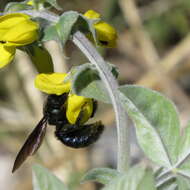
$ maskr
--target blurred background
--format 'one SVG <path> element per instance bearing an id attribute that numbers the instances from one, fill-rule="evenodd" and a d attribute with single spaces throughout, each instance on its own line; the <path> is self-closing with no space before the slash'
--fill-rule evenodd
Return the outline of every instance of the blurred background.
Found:
<path id="1" fill-rule="evenodd" d="M 63 8 L 62 12 L 52 9 L 56 14 L 61 14 L 64 11 L 75 10 L 83 13 L 89 9 L 93 9 L 101 13 L 103 18 L 117 29 L 118 33 L 118 39 L 117 48 L 113 49 L 98 49 L 106 60 L 117 66 L 120 74 L 118 79 L 120 84 L 136 84 L 148 87 L 159 91 L 174 101 L 179 111 L 182 128 L 186 125 L 190 117 L 190 6 L 190 0 L 184 0 L 90 0 L 59 0 L 58 3 Z M 1 78 L 0 83 L 0 120 L 1 124 L 0 131 L 0 189 L 17 190 L 28 190 L 32 189 L 32 181 L 31 166 L 35 163 L 39 163 L 48 168 L 58 176 L 73 190 L 78 189 L 90 190 L 100 189 L 98 184 L 90 183 L 79 185 L 81 176 L 90 169 L 96 167 L 116 167 L 117 139 L 112 107 L 103 103 L 99 104 L 99 110 L 94 120 L 102 120 L 106 128 L 100 140 L 96 143 L 88 148 L 75 150 L 62 145 L 54 136 L 54 127 L 49 127 L 43 144 L 36 155 L 27 160 L 19 170 L 13 175 L 11 172 L 13 163 L 17 153 L 24 142 L 27 136 L 33 129 L 42 116 L 42 112 L 43 102 L 45 98 L 38 90 L 34 88 L 33 82 L 36 72 L 27 56 L 23 53 L 17 50 L 17 55 L 14 62 L 1 70 L 0 71 Z M 68 71 L 71 66 L 81 64 L 87 61 L 80 51 L 70 42 L 66 45 L 64 53 L 55 42 L 48 42 L 45 45 L 51 54 L 55 65 L 55 71 L 64 72 Z M 136 142 L 133 128 L 131 126 L 131 151 L 133 163 L 142 162 L 147 162 L 139 148 Z M 1 0 L 0 6 L 1 12 L 8 2 L 15 2 L 13 1 Z"/>

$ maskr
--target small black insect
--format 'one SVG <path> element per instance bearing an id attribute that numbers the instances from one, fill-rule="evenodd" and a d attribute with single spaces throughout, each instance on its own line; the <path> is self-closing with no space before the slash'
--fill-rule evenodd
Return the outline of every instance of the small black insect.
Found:
<path id="1" fill-rule="evenodd" d="M 67 121 L 65 105 L 68 95 L 69 94 L 65 93 L 59 96 L 55 95 L 49 95 L 44 105 L 43 112 L 43 118 L 39 122 L 27 139 L 17 155 L 13 167 L 12 172 L 18 169 L 27 158 L 27 157 L 36 153 L 42 142 L 44 138 L 46 132 L 47 124 L 54 125 L 56 126 L 55 135 L 61 142 L 67 146 L 75 148 L 79 148 L 86 147 L 91 144 L 95 142 L 99 137 L 103 131 L 104 127 L 101 121 L 96 122 L 92 124 L 82 125 L 79 124 L 83 114 L 82 111 L 79 115 L 75 124 L 71 124 Z M 93 112 L 91 116 L 92 118 L 96 112 L 97 106 L 97 102 L 93 100 Z"/>

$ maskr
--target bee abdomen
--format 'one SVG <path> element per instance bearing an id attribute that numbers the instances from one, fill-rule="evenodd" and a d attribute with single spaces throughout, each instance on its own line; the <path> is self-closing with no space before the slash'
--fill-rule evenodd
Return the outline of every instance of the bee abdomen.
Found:
<path id="1" fill-rule="evenodd" d="M 86 147 L 98 140 L 103 131 L 104 127 L 101 123 L 102 122 L 95 122 L 97 123 L 87 125 L 79 126 L 77 127 L 80 128 L 76 130 L 69 133 L 64 133 L 64 131 L 60 129 L 55 131 L 55 134 L 58 139 L 64 144 L 67 146 L 74 148 L 81 148 Z"/>

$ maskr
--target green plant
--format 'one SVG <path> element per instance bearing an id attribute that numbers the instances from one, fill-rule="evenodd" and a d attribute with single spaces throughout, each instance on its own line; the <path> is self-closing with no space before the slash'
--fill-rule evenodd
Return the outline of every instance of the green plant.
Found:
<path id="1" fill-rule="evenodd" d="M 190 170 L 188 158 L 190 154 L 190 129 L 188 125 L 183 136 L 180 136 L 180 126 L 178 113 L 173 103 L 158 92 L 138 86 L 132 85 L 125 85 L 119 86 L 116 81 L 117 73 L 116 69 L 102 58 L 95 48 L 91 43 L 92 42 L 96 45 L 101 45 L 107 47 L 113 47 L 117 36 L 114 30 L 107 23 L 103 22 L 98 13 L 92 16 L 86 16 L 74 11 L 69 11 L 64 13 L 60 16 L 55 15 L 47 11 L 45 3 L 55 7 L 58 6 L 55 0 L 41 1 L 34 0 L 28 4 L 28 0 L 21 4 L 17 3 L 8 4 L 3 14 L 14 12 L 30 15 L 33 19 L 38 21 L 40 26 L 39 37 L 32 45 L 27 43 L 22 45 L 21 49 L 29 54 L 37 70 L 41 73 L 53 73 L 53 64 L 50 58 L 46 62 L 42 61 L 42 57 L 50 56 L 43 47 L 42 42 L 50 40 L 56 40 L 64 47 L 67 40 L 71 40 L 84 54 L 88 58 L 90 62 L 74 68 L 69 73 L 66 80 L 62 79 L 61 84 L 69 81 L 71 85 L 70 91 L 74 94 L 88 98 L 112 104 L 115 112 L 118 140 L 118 150 L 117 169 L 103 168 L 97 168 L 90 171 L 82 178 L 82 183 L 90 180 L 97 181 L 105 185 L 103 189 L 132 190 L 146 189 L 151 190 L 157 189 L 161 190 L 170 189 L 190 189 Z M 153 172 L 152 168 L 144 168 L 139 165 L 130 167 L 130 144 L 128 136 L 128 119 L 125 114 L 127 113 L 134 123 L 138 142 L 145 154 L 153 163 L 153 168 L 159 166 L 159 170 Z M 48 171 L 40 166 L 34 166 L 34 189 L 46 189 L 50 190 L 55 189 L 68 189 L 65 185 Z M 4 48 L 6 45 L 7 41 L 3 39 L 0 43 Z M 3 66 L 9 62 L 15 54 L 11 54 L 11 59 L 7 59 Z M 1 51 L 0 55 L 5 56 Z M 10 46 L 15 48 L 15 44 Z"/>

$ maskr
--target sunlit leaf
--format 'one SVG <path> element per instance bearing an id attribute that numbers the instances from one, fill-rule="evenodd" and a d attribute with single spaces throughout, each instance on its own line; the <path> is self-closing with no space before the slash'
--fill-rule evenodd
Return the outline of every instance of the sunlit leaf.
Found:
<path id="1" fill-rule="evenodd" d="M 67 188 L 61 180 L 59 179 L 49 171 L 45 168 L 39 165 L 34 165 L 33 168 L 33 190 L 68 190 Z"/>
<path id="2" fill-rule="evenodd" d="M 177 187 L 176 176 L 172 174 L 169 175 L 164 177 L 158 180 L 157 181 L 157 190 L 176 190 Z"/>
<path id="3" fill-rule="evenodd" d="M 146 170 L 137 166 L 132 168 L 129 171 L 121 176 L 119 176 L 115 178 L 107 185 L 102 189 L 104 190 L 156 190 L 154 183 L 154 180 L 152 172 L 150 169 Z"/>
<path id="4" fill-rule="evenodd" d="M 62 10 L 62 8 L 57 4 L 57 0 L 44 0 L 47 2 L 52 6 L 59 10 Z"/>
<path id="5" fill-rule="evenodd" d="M 56 29 L 60 39 L 61 39 L 62 44 L 64 45 L 67 40 L 68 40 L 72 30 L 72 28 L 77 20 L 79 15 L 77 12 L 72 11 L 68 11 L 61 15 L 59 20 L 56 25 Z"/>
<path id="6" fill-rule="evenodd" d="M 156 189 L 159 190 L 178 190 L 178 186 L 175 182 L 171 182 L 173 183 L 162 186 Z"/>
<path id="7" fill-rule="evenodd" d="M 122 102 L 131 119 L 134 121 L 138 141 L 141 147 L 149 159 L 150 159 L 161 166 L 169 167 L 176 162 L 177 158 L 177 146 L 179 142 L 179 121 L 178 114 L 175 107 L 173 103 L 158 92 L 145 88 L 138 86 L 126 85 L 120 87 L 120 99 Z"/>
<path id="8" fill-rule="evenodd" d="M 44 31 L 44 35 L 42 39 L 42 41 L 54 40 L 59 41 L 61 42 L 63 46 L 69 38 L 72 31 L 72 29 L 77 20 L 79 16 L 79 14 L 77 12 L 73 11 L 70 11 L 63 13 L 60 17 L 59 21 L 54 25 L 48 26 Z"/>
<path id="9" fill-rule="evenodd" d="M 183 132 L 183 136 L 181 137 L 180 142 L 178 145 L 178 162 L 183 162 L 184 159 L 188 157 L 189 154 L 190 156 L 190 121 L 187 126 Z"/>
<path id="10" fill-rule="evenodd" d="M 178 176 L 177 179 L 178 186 L 178 190 L 189 190 L 190 188 L 190 179 L 188 179 L 182 176 Z"/>
<path id="11" fill-rule="evenodd" d="M 145 173 L 138 186 L 137 190 L 150 190 L 148 189 L 152 190 L 156 190 L 154 180 L 153 173 L 151 169 L 147 169 L 146 171 L 145 169 Z"/>
<path id="12" fill-rule="evenodd" d="M 177 168 L 178 175 L 186 176 L 187 179 L 188 177 L 190 181 L 190 160 L 188 159 L 186 160 L 185 161 L 179 168 Z"/>
<path id="13" fill-rule="evenodd" d="M 121 174 L 116 170 L 108 168 L 96 168 L 94 169 L 93 169 L 86 173 L 84 177 L 82 178 L 81 182 L 83 183 L 89 181 L 95 181 L 105 185 L 106 184 L 108 184 L 112 180 L 119 175 Z"/>
<path id="14" fill-rule="evenodd" d="M 12 12 L 24 10 L 29 10 L 33 8 L 32 6 L 25 4 L 27 3 L 17 2 L 11 2 L 7 4 L 4 10 L 4 12 Z"/>
<path id="15" fill-rule="evenodd" d="M 57 32 L 56 27 L 55 25 L 50 25 L 52 26 L 47 26 L 49 27 L 45 28 L 44 33 L 44 37 L 43 35 L 42 41 L 46 41 L 53 40 L 58 41 L 59 40 L 59 36 Z"/>

